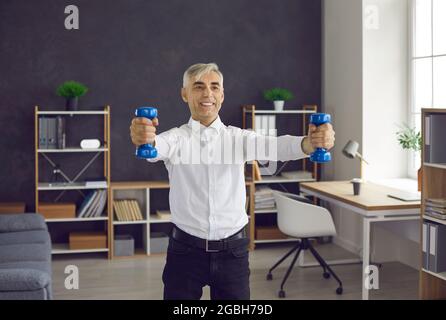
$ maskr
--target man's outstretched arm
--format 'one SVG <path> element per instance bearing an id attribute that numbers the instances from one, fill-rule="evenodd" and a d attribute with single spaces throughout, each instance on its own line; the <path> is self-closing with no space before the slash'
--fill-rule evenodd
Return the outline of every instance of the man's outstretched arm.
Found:
<path id="1" fill-rule="evenodd" d="M 245 135 L 247 139 L 244 143 L 245 149 L 246 161 L 257 160 L 282 161 L 296 160 L 308 157 L 317 148 L 322 148 L 331 149 L 334 145 L 335 133 L 331 124 L 325 124 L 318 127 L 310 125 L 307 136 L 297 136 L 285 135 L 277 137 L 273 136 L 265 136 L 252 131 L 244 130 Z"/>

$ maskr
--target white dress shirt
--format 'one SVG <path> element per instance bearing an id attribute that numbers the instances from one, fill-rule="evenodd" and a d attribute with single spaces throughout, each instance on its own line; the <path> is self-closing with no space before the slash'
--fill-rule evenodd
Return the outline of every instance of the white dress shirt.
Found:
<path id="1" fill-rule="evenodd" d="M 163 160 L 168 171 L 170 184 L 169 198 L 172 221 L 177 227 L 186 232 L 197 237 L 210 240 L 217 240 L 229 237 L 244 227 L 248 222 L 248 218 L 245 208 L 246 196 L 244 166 L 245 161 L 260 160 L 283 161 L 300 159 L 308 156 L 301 149 L 302 137 L 286 135 L 278 137 L 261 135 L 252 131 L 224 125 L 219 117 L 208 127 L 204 126 L 197 121 L 190 118 L 189 122 L 178 128 L 174 128 L 157 135 L 155 139 L 155 144 L 158 154 L 156 158 L 148 159 L 149 163 Z"/>

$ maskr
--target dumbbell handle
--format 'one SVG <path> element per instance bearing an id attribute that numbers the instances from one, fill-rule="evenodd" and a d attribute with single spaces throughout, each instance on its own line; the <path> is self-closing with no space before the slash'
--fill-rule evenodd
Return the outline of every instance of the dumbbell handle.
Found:
<path id="1" fill-rule="evenodd" d="M 144 144 L 139 146 L 136 150 L 135 155 L 139 158 L 143 159 L 154 158 L 157 156 L 157 151 L 155 147 L 153 147 L 149 142 L 148 144 Z M 158 113 L 157 114 L 157 109 L 153 107 L 140 107 L 136 109 L 135 114 L 136 117 L 143 117 L 147 118 L 151 120 L 157 117 Z"/>
<path id="2" fill-rule="evenodd" d="M 321 163 L 325 163 L 331 161 L 331 154 L 324 148 L 316 148 L 316 150 L 310 155 L 310 159 L 312 162 Z M 326 123 L 330 123 L 331 121 L 331 117 L 329 114 L 321 113 L 314 113 L 316 114 L 311 114 L 310 119 L 310 123 L 319 126 Z"/>

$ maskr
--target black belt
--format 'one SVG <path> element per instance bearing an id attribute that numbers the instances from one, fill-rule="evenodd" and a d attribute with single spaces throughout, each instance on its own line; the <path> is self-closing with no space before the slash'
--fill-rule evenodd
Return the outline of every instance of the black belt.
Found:
<path id="1" fill-rule="evenodd" d="M 235 234 L 227 238 L 219 240 L 208 240 L 193 236 L 181 230 L 174 225 L 172 229 L 171 237 L 176 240 L 204 250 L 207 252 L 217 252 L 227 250 L 233 248 L 239 247 L 243 245 L 248 245 L 249 241 L 246 234 L 245 228 L 244 228 Z"/>

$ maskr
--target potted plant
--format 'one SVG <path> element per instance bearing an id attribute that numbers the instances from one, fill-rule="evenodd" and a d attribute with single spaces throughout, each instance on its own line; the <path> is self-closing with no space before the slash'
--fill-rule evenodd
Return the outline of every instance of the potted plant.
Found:
<path id="1" fill-rule="evenodd" d="M 422 141 L 421 132 L 416 130 L 416 128 L 409 127 L 407 124 L 404 124 L 400 131 L 396 132 L 398 141 L 403 149 L 410 150 L 417 152 L 421 151 Z M 418 187 L 418 191 L 421 191 L 422 169 L 421 165 L 417 173 Z"/>
<path id="2" fill-rule="evenodd" d="M 293 94 L 288 90 L 283 88 L 271 88 L 273 89 L 266 90 L 264 93 L 264 98 L 268 101 L 273 101 L 275 110 L 278 111 L 282 111 L 285 102 L 294 98 Z"/>
<path id="3" fill-rule="evenodd" d="M 86 94 L 88 90 L 86 86 L 81 83 L 74 81 L 66 81 L 57 88 L 57 94 L 62 97 L 66 97 L 66 106 L 67 110 L 72 111 L 76 111 L 78 108 L 78 99 Z"/>

